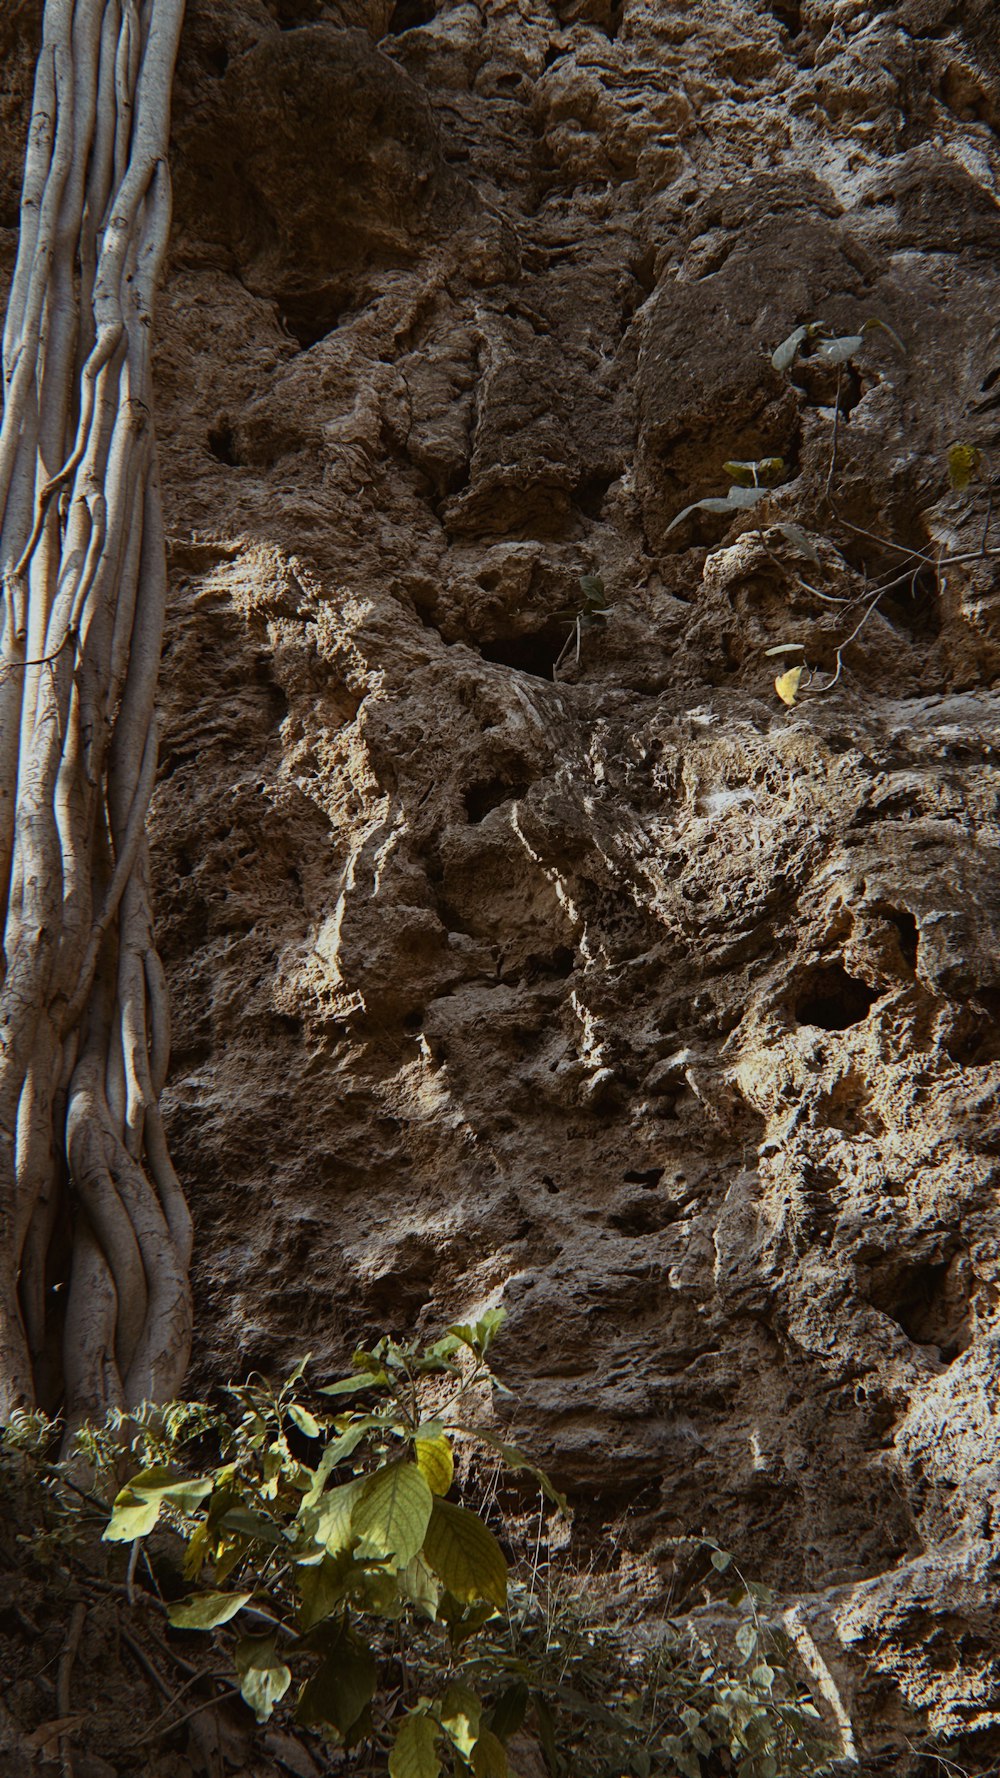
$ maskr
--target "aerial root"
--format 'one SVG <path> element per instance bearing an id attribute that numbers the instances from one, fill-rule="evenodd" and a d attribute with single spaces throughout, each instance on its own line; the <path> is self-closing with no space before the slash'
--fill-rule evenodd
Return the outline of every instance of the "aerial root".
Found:
<path id="1" fill-rule="evenodd" d="M 155 692 L 166 595 L 164 540 L 154 438 L 149 325 L 169 229 L 168 107 L 185 0 L 47 0 L 23 184 L 19 249 L 3 334 L 3 416 L 0 428 L 0 1078 L 0 1421 L 24 1400 L 63 1410 L 68 1424 L 178 1390 L 186 1367 L 191 1338 L 190 1219 L 167 1149 L 159 1103 L 168 1064 L 169 1028 L 163 972 L 155 949 L 145 823 L 156 770 Z"/>

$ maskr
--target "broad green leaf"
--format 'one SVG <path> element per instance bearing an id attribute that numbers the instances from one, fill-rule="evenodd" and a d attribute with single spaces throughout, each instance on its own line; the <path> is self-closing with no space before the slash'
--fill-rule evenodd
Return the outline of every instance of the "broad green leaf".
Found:
<path id="1" fill-rule="evenodd" d="M 416 1463 L 400 1460 L 383 1466 L 364 1482 L 359 1501 L 353 1510 L 352 1529 L 364 1542 L 366 1548 L 403 1566 L 422 1548 L 434 1500 L 428 1484 Z"/>
<path id="2" fill-rule="evenodd" d="M 159 1516 L 160 1500 L 157 1496 L 133 1495 L 128 1488 L 122 1490 L 116 1498 L 111 1518 L 102 1535 L 103 1541 L 134 1541 L 147 1535 L 154 1527 Z"/>
<path id="3" fill-rule="evenodd" d="M 285 1384 L 285 1390 L 293 1387 L 303 1376 L 312 1358 L 312 1353 L 310 1352 L 295 1362 L 292 1370 Z"/>
<path id="4" fill-rule="evenodd" d="M 276 1653 L 275 1638 L 246 1638 L 237 1643 L 234 1653 L 235 1663 L 240 1680 L 240 1692 L 260 1723 L 267 1721 L 273 1713 L 274 1706 L 286 1693 L 291 1683 L 292 1673 Z"/>
<path id="5" fill-rule="evenodd" d="M 168 1622 L 176 1628 L 207 1631 L 230 1621 L 252 1598 L 252 1593 L 227 1593 L 216 1591 L 207 1591 L 174 1604 L 168 1609 Z"/>
<path id="6" fill-rule="evenodd" d="M 430 1566 L 455 1598 L 464 1602 L 486 1600 L 501 1610 L 506 1602 L 507 1564 L 499 1544 L 487 1526 L 472 1511 L 435 1499 L 423 1543 L 423 1554 Z"/>
<path id="7" fill-rule="evenodd" d="M 734 483 L 743 487 L 753 487 L 759 485 L 758 476 L 758 464 L 756 460 L 727 460 L 722 464 L 723 469 L 731 478 Z"/>
<path id="8" fill-rule="evenodd" d="M 354 1574 L 355 1565 L 349 1553 L 342 1550 L 337 1556 L 324 1556 L 320 1564 L 299 1570 L 297 1583 L 299 1598 L 298 1622 L 304 1633 L 324 1620 L 345 1600 Z"/>
<path id="9" fill-rule="evenodd" d="M 465 1606 L 446 1590 L 438 1601 L 437 1618 L 447 1626 L 451 1646 L 456 1651 L 471 1637 L 476 1634 L 495 1613 L 495 1608 L 489 1601 L 479 1601 L 469 1606 Z"/>
<path id="10" fill-rule="evenodd" d="M 219 1522 L 221 1528 L 274 1548 L 286 1541 L 285 1533 L 275 1522 L 260 1515 L 243 1506 L 235 1506 L 224 1513 Z"/>
<path id="11" fill-rule="evenodd" d="M 156 1466 L 137 1473 L 117 1495 L 110 1521 L 103 1534 L 104 1541 L 133 1541 L 151 1531 L 155 1525 L 162 1505 L 166 1504 L 188 1517 L 212 1489 L 212 1478 L 183 1478 L 163 1466 Z"/>
<path id="12" fill-rule="evenodd" d="M 198 1524 L 188 1540 L 183 1560 L 182 1571 L 185 1578 L 189 1580 L 197 1579 L 209 1554 L 209 1527 L 207 1522 L 203 1521 Z"/>
<path id="13" fill-rule="evenodd" d="M 448 1334 L 456 1337 L 478 1354 L 484 1355 L 507 1319 L 507 1311 L 499 1307 L 486 1311 L 474 1324 L 453 1324 L 448 1329 Z M 603 592 L 603 581 L 601 587 Z"/>
<path id="14" fill-rule="evenodd" d="M 751 1678 L 754 1684 L 763 1689 L 769 1691 L 773 1686 L 775 1675 L 774 1669 L 765 1661 L 754 1667 L 751 1673 Z"/>
<path id="15" fill-rule="evenodd" d="M 442 1768 L 442 1763 L 437 1751 L 437 1728 L 423 1712 L 412 1712 L 404 1717 L 399 1727 L 389 1759 L 390 1778 L 438 1778 Z"/>
<path id="16" fill-rule="evenodd" d="M 318 1438 L 321 1434 L 321 1428 L 313 1415 L 303 1406 L 296 1402 L 291 1402 L 287 1408 L 288 1414 L 294 1425 L 308 1438 Z"/>
<path id="17" fill-rule="evenodd" d="M 317 1505 L 302 1515 L 303 1530 L 318 1545 L 324 1546 L 329 1554 L 333 1555 L 350 1547 L 355 1534 L 352 1525 L 352 1514 L 365 1486 L 364 1477 L 356 1479 L 322 1495 Z"/>
<path id="18" fill-rule="evenodd" d="M 453 1744 L 463 1758 L 468 1758 L 479 1737 L 482 1706 L 480 1699 L 466 1687 L 454 1683 L 448 1688 L 437 1713 L 442 1726 Z"/>
<path id="19" fill-rule="evenodd" d="M 753 1624 L 742 1624 L 737 1631 L 735 1639 L 737 1647 L 742 1656 L 747 1660 L 755 1652 L 758 1642 L 758 1632 Z"/>
<path id="20" fill-rule="evenodd" d="M 441 1588 L 422 1557 L 418 1555 L 398 1571 L 397 1580 L 401 1591 L 419 1613 L 432 1622 L 436 1620 Z"/>
<path id="21" fill-rule="evenodd" d="M 505 1741 L 519 1730 L 524 1722 L 529 1698 L 528 1687 L 525 1681 L 519 1680 L 504 1690 L 495 1701 L 490 1717 L 489 1726 L 500 1741 Z"/>
<path id="22" fill-rule="evenodd" d="M 730 1565 L 732 1560 L 731 1555 L 721 1550 L 716 1549 L 711 1552 L 710 1560 L 713 1567 L 717 1572 L 721 1573 L 725 1572 Z"/>
<path id="23" fill-rule="evenodd" d="M 509 1771 L 505 1749 L 497 1736 L 488 1729 L 482 1729 L 473 1752 L 472 1765 L 475 1778 L 508 1778 Z"/>
<path id="24" fill-rule="evenodd" d="M 957 443 L 950 448 L 948 454 L 948 468 L 951 487 L 956 491 L 965 491 L 970 485 L 980 466 L 982 453 L 975 447 L 965 443 Z"/>
<path id="25" fill-rule="evenodd" d="M 344 1623 L 332 1628 L 319 1645 L 324 1656 L 317 1671 L 304 1687 L 296 1713 L 298 1720 L 308 1725 L 330 1724 L 341 1737 L 346 1737 L 362 1715 L 373 1698 L 377 1681 L 377 1666 L 373 1654 Z"/>
<path id="26" fill-rule="evenodd" d="M 416 1463 L 432 1492 L 440 1496 L 446 1495 L 452 1483 L 454 1472 L 454 1462 L 450 1443 L 443 1430 L 440 1422 L 429 1422 L 417 1428 L 414 1441 L 414 1454 Z"/>
<path id="27" fill-rule="evenodd" d="M 355 1560 L 351 1584 L 351 1593 L 358 1609 L 391 1622 L 399 1621 L 405 1608 L 405 1598 L 400 1584 L 399 1571 L 382 1566 L 366 1566 Z"/>
<path id="28" fill-rule="evenodd" d="M 318 1393 L 333 1397 L 352 1394 L 376 1387 L 383 1386 L 389 1381 L 387 1372 L 380 1366 L 377 1370 L 360 1372 L 356 1375 L 342 1378 L 330 1385 L 319 1387 Z"/>

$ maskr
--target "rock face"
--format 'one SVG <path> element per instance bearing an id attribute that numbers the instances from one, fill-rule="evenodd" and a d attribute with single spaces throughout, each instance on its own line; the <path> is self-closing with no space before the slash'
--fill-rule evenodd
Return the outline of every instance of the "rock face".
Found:
<path id="1" fill-rule="evenodd" d="M 987 488 L 1000 440 L 1000 62 L 993 0 L 397 0 L 191 0 L 175 100 L 175 248 L 159 317 L 159 422 L 171 539 L 173 609 L 162 678 L 166 729 L 155 817 L 160 929 L 176 1007 L 171 1136 L 197 1221 L 198 1385 L 309 1349 L 332 1365 L 358 1333 L 426 1325 L 500 1301 L 510 1314 L 502 1353 L 522 1435 L 580 1499 L 634 1508 L 645 1543 L 704 1530 L 780 1591 L 788 1622 L 865 1755 L 927 1733 L 962 1742 L 967 1768 L 984 1769 L 1000 1731 L 1000 1212 L 1000 830 L 996 807 L 1000 594 Z M 730 463 L 769 459 L 766 493 L 738 509 L 683 508 L 727 495 Z M 5 224 L 26 87 L 12 59 L 0 100 L 9 128 L 0 191 Z M 794 329 L 821 320 L 832 337 L 865 334 L 848 356 L 813 334 L 783 370 L 770 357 Z M 948 484 L 953 444 L 982 453 L 967 489 Z M 807 665 L 794 707 L 775 696 L 775 674 Z"/>

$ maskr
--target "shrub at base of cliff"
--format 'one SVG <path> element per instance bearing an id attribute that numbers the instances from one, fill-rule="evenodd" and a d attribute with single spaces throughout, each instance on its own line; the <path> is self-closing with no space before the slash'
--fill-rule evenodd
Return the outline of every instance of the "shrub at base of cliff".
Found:
<path id="1" fill-rule="evenodd" d="M 304 1360 L 280 1390 L 258 1377 L 230 1391 L 228 1413 L 194 1401 L 149 1408 L 80 1434 L 69 1461 L 48 1463 L 53 1427 L 40 1416 L 21 1416 L 6 1435 L 0 1475 L 13 1534 L 1 1556 L 18 1585 L 0 1609 L 12 1710 L 0 1729 L 21 1759 L 57 1755 L 72 1778 L 104 1778 L 123 1769 L 177 1774 L 252 1756 L 299 1775 L 340 1769 L 409 1778 L 598 1775 L 767 1778 L 819 1771 L 830 1752 L 817 1712 L 788 1669 L 783 1644 L 757 1621 L 760 1588 L 737 1588 L 732 1660 L 679 1627 L 644 1649 L 588 1595 L 588 1577 L 547 1557 L 545 1510 L 568 1519 L 566 1503 L 539 1469 L 477 1422 L 476 1409 L 499 1387 L 486 1357 L 503 1315 L 497 1310 L 425 1347 L 386 1340 L 355 1354 L 353 1373 L 310 1395 L 357 1404 L 327 1415 L 305 1404 Z M 499 1513 L 497 1487 L 513 1473 L 539 1489 L 539 1508 L 516 1528 Z M 138 1673 L 164 1696 L 159 1714 L 134 1695 Z M 712 1548 L 712 1568 L 722 1576 L 730 1558 Z M 462 1483 L 475 1508 L 453 1498 Z"/>

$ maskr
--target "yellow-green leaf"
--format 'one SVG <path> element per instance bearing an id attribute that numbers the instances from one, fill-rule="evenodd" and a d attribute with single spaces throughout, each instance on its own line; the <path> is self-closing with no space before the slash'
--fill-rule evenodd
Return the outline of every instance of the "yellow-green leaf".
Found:
<path id="1" fill-rule="evenodd" d="M 389 1759 L 390 1778 L 438 1778 L 443 1765 L 437 1751 L 437 1730 L 433 1722 L 422 1712 L 415 1712 L 407 1715 L 400 1724 Z"/>
<path id="2" fill-rule="evenodd" d="M 979 469 L 982 455 L 977 448 L 966 443 L 955 443 L 948 452 L 948 468 L 951 487 L 956 491 L 963 491 L 967 489 Z"/>
<path id="3" fill-rule="evenodd" d="M 783 703 L 791 709 L 795 704 L 805 669 L 800 665 L 787 670 L 775 679 L 775 691 Z"/>
<path id="4" fill-rule="evenodd" d="M 404 1566 L 421 1549 L 430 1518 L 433 1498 L 427 1482 L 416 1463 L 400 1460 L 383 1466 L 363 1484 L 360 1498 L 352 1514 L 352 1531 L 363 1540 L 364 1550 L 392 1560 L 399 1566 Z"/>
<path id="5" fill-rule="evenodd" d="M 244 1639 L 235 1646 L 234 1659 L 241 1682 L 241 1695 L 253 1710 L 259 1722 L 267 1721 L 273 1712 L 274 1706 L 285 1694 L 291 1683 L 292 1676 L 290 1670 L 278 1657 L 273 1638 L 259 1639 Z"/>
<path id="6" fill-rule="evenodd" d="M 148 1534 L 156 1524 L 161 1506 L 166 1503 L 182 1514 L 190 1515 L 212 1489 L 212 1478 L 183 1478 L 164 1466 L 156 1466 L 137 1473 L 116 1497 L 111 1519 L 103 1534 L 104 1541 L 133 1541 Z"/>
<path id="7" fill-rule="evenodd" d="M 422 1557 L 418 1555 L 399 1571 L 397 1577 L 400 1590 L 420 1614 L 432 1622 L 436 1620 L 441 1588 Z"/>
<path id="8" fill-rule="evenodd" d="M 429 1422 L 417 1428 L 414 1443 L 414 1456 L 418 1466 L 433 1494 L 440 1496 L 446 1495 L 453 1481 L 454 1465 L 451 1445 L 439 1422 Z"/>
<path id="9" fill-rule="evenodd" d="M 485 1599 L 501 1610 L 506 1602 L 507 1564 L 499 1544 L 489 1529 L 472 1511 L 434 1499 L 423 1547 L 424 1557 L 449 1591 L 461 1602 Z"/>
<path id="10" fill-rule="evenodd" d="M 348 1551 L 341 1551 L 335 1556 L 325 1556 L 318 1565 L 300 1569 L 298 1575 L 299 1609 L 298 1614 L 299 1628 L 305 1632 L 329 1616 L 344 1599 L 350 1587 L 355 1565 Z"/>
<path id="11" fill-rule="evenodd" d="M 318 1544 L 324 1545 L 330 1556 L 350 1547 L 353 1538 L 352 1515 L 364 1488 L 364 1479 L 358 1479 L 325 1493 L 314 1510 L 303 1519 L 308 1532 Z"/>
<path id="12" fill-rule="evenodd" d="M 248 1603 L 252 1596 L 251 1592 L 231 1593 L 207 1591 L 172 1605 L 168 1612 L 168 1621 L 172 1626 L 183 1629 L 206 1631 L 228 1622 Z"/>
<path id="13" fill-rule="evenodd" d="M 287 1412 L 294 1425 L 308 1438 L 314 1439 L 320 1436 L 321 1429 L 315 1417 L 303 1406 L 296 1402 L 288 1403 Z"/>
<path id="14" fill-rule="evenodd" d="M 473 1751 L 472 1762 L 474 1778 L 509 1778 L 509 1771 L 505 1749 L 496 1735 L 488 1729 L 483 1729 L 480 1734 Z"/>
<path id="15" fill-rule="evenodd" d="M 449 1738 L 459 1753 L 466 1759 L 470 1756 L 479 1736 L 482 1711 L 481 1701 L 467 1688 L 459 1684 L 453 1684 L 448 1688 L 438 1713 L 439 1719 Z"/>

